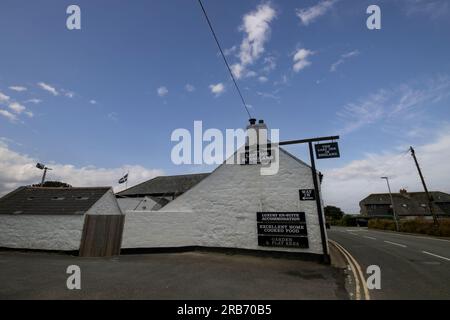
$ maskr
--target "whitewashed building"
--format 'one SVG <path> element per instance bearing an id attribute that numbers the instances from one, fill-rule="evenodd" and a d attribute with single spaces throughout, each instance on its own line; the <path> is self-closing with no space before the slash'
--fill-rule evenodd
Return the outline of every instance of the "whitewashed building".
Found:
<path id="1" fill-rule="evenodd" d="M 83 256 L 105 256 L 119 254 L 120 248 L 124 217 L 117 203 L 114 193 L 110 187 L 80 188 L 55 188 L 21 187 L 0 198 L 0 247 L 18 249 L 54 250 L 59 251 L 70 251 L 79 252 Z"/>
<path id="2" fill-rule="evenodd" d="M 261 175 L 261 165 L 223 164 L 191 188 L 157 211 L 127 210 L 122 245 L 122 249 L 143 248 L 171 248 L 194 247 L 231 248 L 301 253 L 322 256 L 323 252 L 322 239 L 316 202 L 311 199 L 304 201 L 300 200 L 299 191 L 314 189 L 311 167 L 280 147 L 279 158 L 279 172 L 274 175 Z M 284 214 L 289 214 L 299 221 L 301 225 L 288 223 L 280 226 L 277 222 L 268 220 L 264 226 L 258 213 L 265 214 L 275 213 L 278 219 Z M 289 243 L 283 241 L 286 232 L 303 236 L 291 238 Z M 261 240 L 272 238 L 272 245 Z M 270 235 L 262 235 L 262 231 L 267 231 Z M 306 229 L 296 234 L 299 228 Z M 274 240 L 270 233 L 274 236 L 280 236 Z"/>

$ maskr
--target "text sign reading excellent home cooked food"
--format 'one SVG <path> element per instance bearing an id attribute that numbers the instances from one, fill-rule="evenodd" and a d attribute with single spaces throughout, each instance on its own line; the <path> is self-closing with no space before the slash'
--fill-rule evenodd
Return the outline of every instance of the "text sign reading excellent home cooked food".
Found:
<path id="1" fill-rule="evenodd" d="M 259 246 L 283 247 L 304 248 L 308 248 L 308 243 L 306 221 L 304 212 L 257 212 L 257 220 L 258 242 Z"/>

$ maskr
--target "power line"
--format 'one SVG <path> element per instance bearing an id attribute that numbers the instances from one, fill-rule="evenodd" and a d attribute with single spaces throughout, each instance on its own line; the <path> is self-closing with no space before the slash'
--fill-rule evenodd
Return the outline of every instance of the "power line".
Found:
<path id="1" fill-rule="evenodd" d="M 205 9 L 203 5 L 201 0 L 198 0 L 199 3 L 209 26 L 213 36 L 222 56 L 228 70 L 230 74 L 236 89 L 240 97 L 244 107 L 250 119 L 252 117 L 249 111 L 246 103 L 241 92 L 230 67 L 224 53 L 216 35 Z"/>

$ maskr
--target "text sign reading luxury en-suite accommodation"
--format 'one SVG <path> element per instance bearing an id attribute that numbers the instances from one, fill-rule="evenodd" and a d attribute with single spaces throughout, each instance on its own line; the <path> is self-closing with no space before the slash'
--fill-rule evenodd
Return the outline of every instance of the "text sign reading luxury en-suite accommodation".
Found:
<path id="1" fill-rule="evenodd" d="M 306 248 L 309 247 L 305 214 L 304 212 L 257 212 L 257 220 L 258 242 L 258 246 L 283 247 Z"/>

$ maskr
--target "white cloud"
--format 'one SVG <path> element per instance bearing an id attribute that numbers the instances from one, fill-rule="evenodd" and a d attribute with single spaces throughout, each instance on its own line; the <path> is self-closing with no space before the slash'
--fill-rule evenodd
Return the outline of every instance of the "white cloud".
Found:
<path id="1" fill-rule="evenodd" d="M 392 190 L 397 193 L 400 188 L 405 188 L 410 192 L 423 190 L 414 162 L 404 146 L 400 146 L 401 152 L 395 151 L 372 154 L 366 154 L 363 158 L 354 160 L 342 167 L 327 170 L 323 170 L 324 175 L 323 186 L 324 200 L 326 204 L 339 206 L 348 213 L 359 213 L 359 201 L 371 193 L 387 193 L 386 181 L 381 180 L 380 176 L 389 176 Z M 414 147 L 430 191 L 437 191 L 450 192 L 450 180 L 446 173 L 450 172 L 450 132 L 450 128 L 445 128 L 434 141 Z"/>
<path id="2" fill-rule="evenodd" d="M 338 66 L 342 64 L 348 59 L 359 55 L 361 53 L 357 50 L 353 50 L 353 51 L 341 55 L 341 57 L 336 62 L 332 64 L 330 68 L 330 72 L 334 72 L 336 71 Z"/>
<path id="3" fill-rule="evenodd" d="M 237 46 L 235 45 L 230 48 L 225 49 L 224 51 L 224 55 L 227 56 L 228 56 L 236 52 L 237 48 Z M 218 54 L 220 55 L 220 51 Z"/>
<path id="4" fill-rule="evenodd" d="M 189 83 L 185 85 L 185 89 L 187 92 L 191 92 L 195 91 L 195 87 L 191 84 L 189 84 Z"/>
<path id="5" fill-rule="evenodd" d="M 59 93 L 56 89 L 56 88 L 48 84 L 43 82 L 39 82 L 38 85 L 40 88 L 44 90 L 49 92 L 55 96 L 58 96 L 59 94 Z"/>
<path id="6" fill-rule="evenodd" d="M 15 112 L 16 114 L 20 114 L 27 109 L 22 105 L 20 103 L 14 102 L 9 104 L 9 108 Z"/>
<path id="7" fill-rule="evenodd" d="M 300 19 L 302 24 L 306 26 L 313 22 L 318 18 L 326 13 L 333 7 L 338 0 L 322 0 L 317 4 L 311 7 L 307 8 L 298 9 L 296 10 L 296 14 Z"/>
<path id="8" fill-rule="evenodd" d="M 0 110 L 0 115 L 6 118 L 12 122 L 14 122 L 18 120 L 16 115 L 13 114 L 7 110 L 1 109 Z"/>
<path id="9" fill-rule="evenodd" d="M 409 16 L 418 15 L 422 15 L 427 16 L 432 19 L 436 19 L 442 17 L 447 17 L 450 10 L 450 4 L 448 0 L 402 0 L 404 8 L 405 13 Z"/>
<path id="10" fill-rule="evenodd" d="M 10 97 L 6 95 L 1 92 L 0 93 L 0 103 L 4 103 L 9 101 L 10 99 Z"/>
<path id="11" fill-rule="evenodd" d="M 70 91 L 66 91 L 64 95 L 69 98 L 73 98 L 75 95 L 75 93 Z"/>
<path id="12" fill-rule="evenodd" d="M 223 83 L 219 83 L 217 84 L 211 84 L 209 87 L 212 93 L 216 95 L 216 97 L 222 94 L 225 90 L 225 85 L 224 87 Z"/>
<path id="13" fill-rule="evenodd" d="M 42 100 L 40 99 L 32 98 L 34 99 L 30 99 L 23 102 L 26 103 L 31 103 L 38 104 L 42 102 Z"/>
<path id="14" fill-rule="evenodd" d="M 161 97 L 163 97 L 167 95 L 169 91 L 168 90 L 165 86 L 162 86 L 157 89 L 157 94 Z"/>
<path id="15" fill-rule="evenodd" d="M 26 91 L 27 89 L 26 87 L 22 86 L 10 86 L 9 89 L 15 91 L 19 92 Z"/>
<path id="16" fill-rule="evenodd" d="M 307 58 L 314 54 L 314 52 L 306 49 L 301 48 L 303 49 L 296 50 L 298 51 L 294 54 L 293 60 L 294 62 L 293 69 L 296 73 L 311 65 L 311 62 Z"/>
<path id="17" fill-rule="evenodd" d="M 268 78 L 264 76 L 260 76 L 259 78 L 258 76 L 258 81 L 262 83 L 264 83 L 268 81 Z"/>
<path id="18" fill-rule="evenodd" d="M 35 116 L 34 115 L 33 112 L 29 111 L 25 111 L 25 114 L 29 117 L 31 118 Z"/>
<path id="19" fill-rule="evenodd" d="M 98 103 L 97 102 L 96 100 L 90 100 L 89 103 L 94 105 Z"/>
<path id="20" fill-rule="evenodd" d="M 254 63 L 261 55 L 265 50 L 264 46 L 270 36 L 271 29 L 270 24 L 276 17 L 276 11 L 267 3 L 258 6 L 255 11 L 250 12 L 243 17 L 243 23 L 240 28 L 241 31 L 245 32 L 245 36 L 240 46 L 240 50 L 238 55 L 240 59 L 240 62 L 235 64 L 231 67 L 234 75 L 237 78 L 243 77 L 246 66 Z"/>
<path id="21" fill-rule="evenodd" d="M 355 102 L 349 103 L 336 113 L 343 124 L 340 134 L 346 134 L 384 119 L 386 120 L 405 115 L 412 116 L 414 109 L 425 106 L 429 106 L 438 102 L 450 96 L 450 77 L 446 76 L 442 76 L 426 81 L 419 81 L 416 83 L 405 84 L 389 89 L 381 89 Z"/>
<path id="22" fill-rule="evenodd" d="M 263 69 L 264 72 L 268 73 L 272 71 L 276 68 L 276 58 L 273 56 L 267 56 L 269 57 L 265 57 L 263 61 L 264 66 Z"/>
<path id="23" fill-rule="evenodd" d="M 115 186 L 115 189 L 122 190 L 122 186 L 118 186 L 117 182 L 124 172 L 129 172 L 129 176 L 128 185 L 133 185 L 163 174 L 163 171 L 158 169 L 150 169 L 137 165 L 128 165 L 118 168 L 99 168 L 91 166 L 83 167 L 78 167 L 69 164 L 47 163 L 53 170 L 47 173 L 47 179 L 62 181 L 70 184 L 76 187 L 91 186 Z M 39 183 L 43 172 L 34 167 L 38 159 L 17 152 L 10 149 L 6 143 L 0 141 L 0 196 L 13 190 L 19 186 Z"/>

